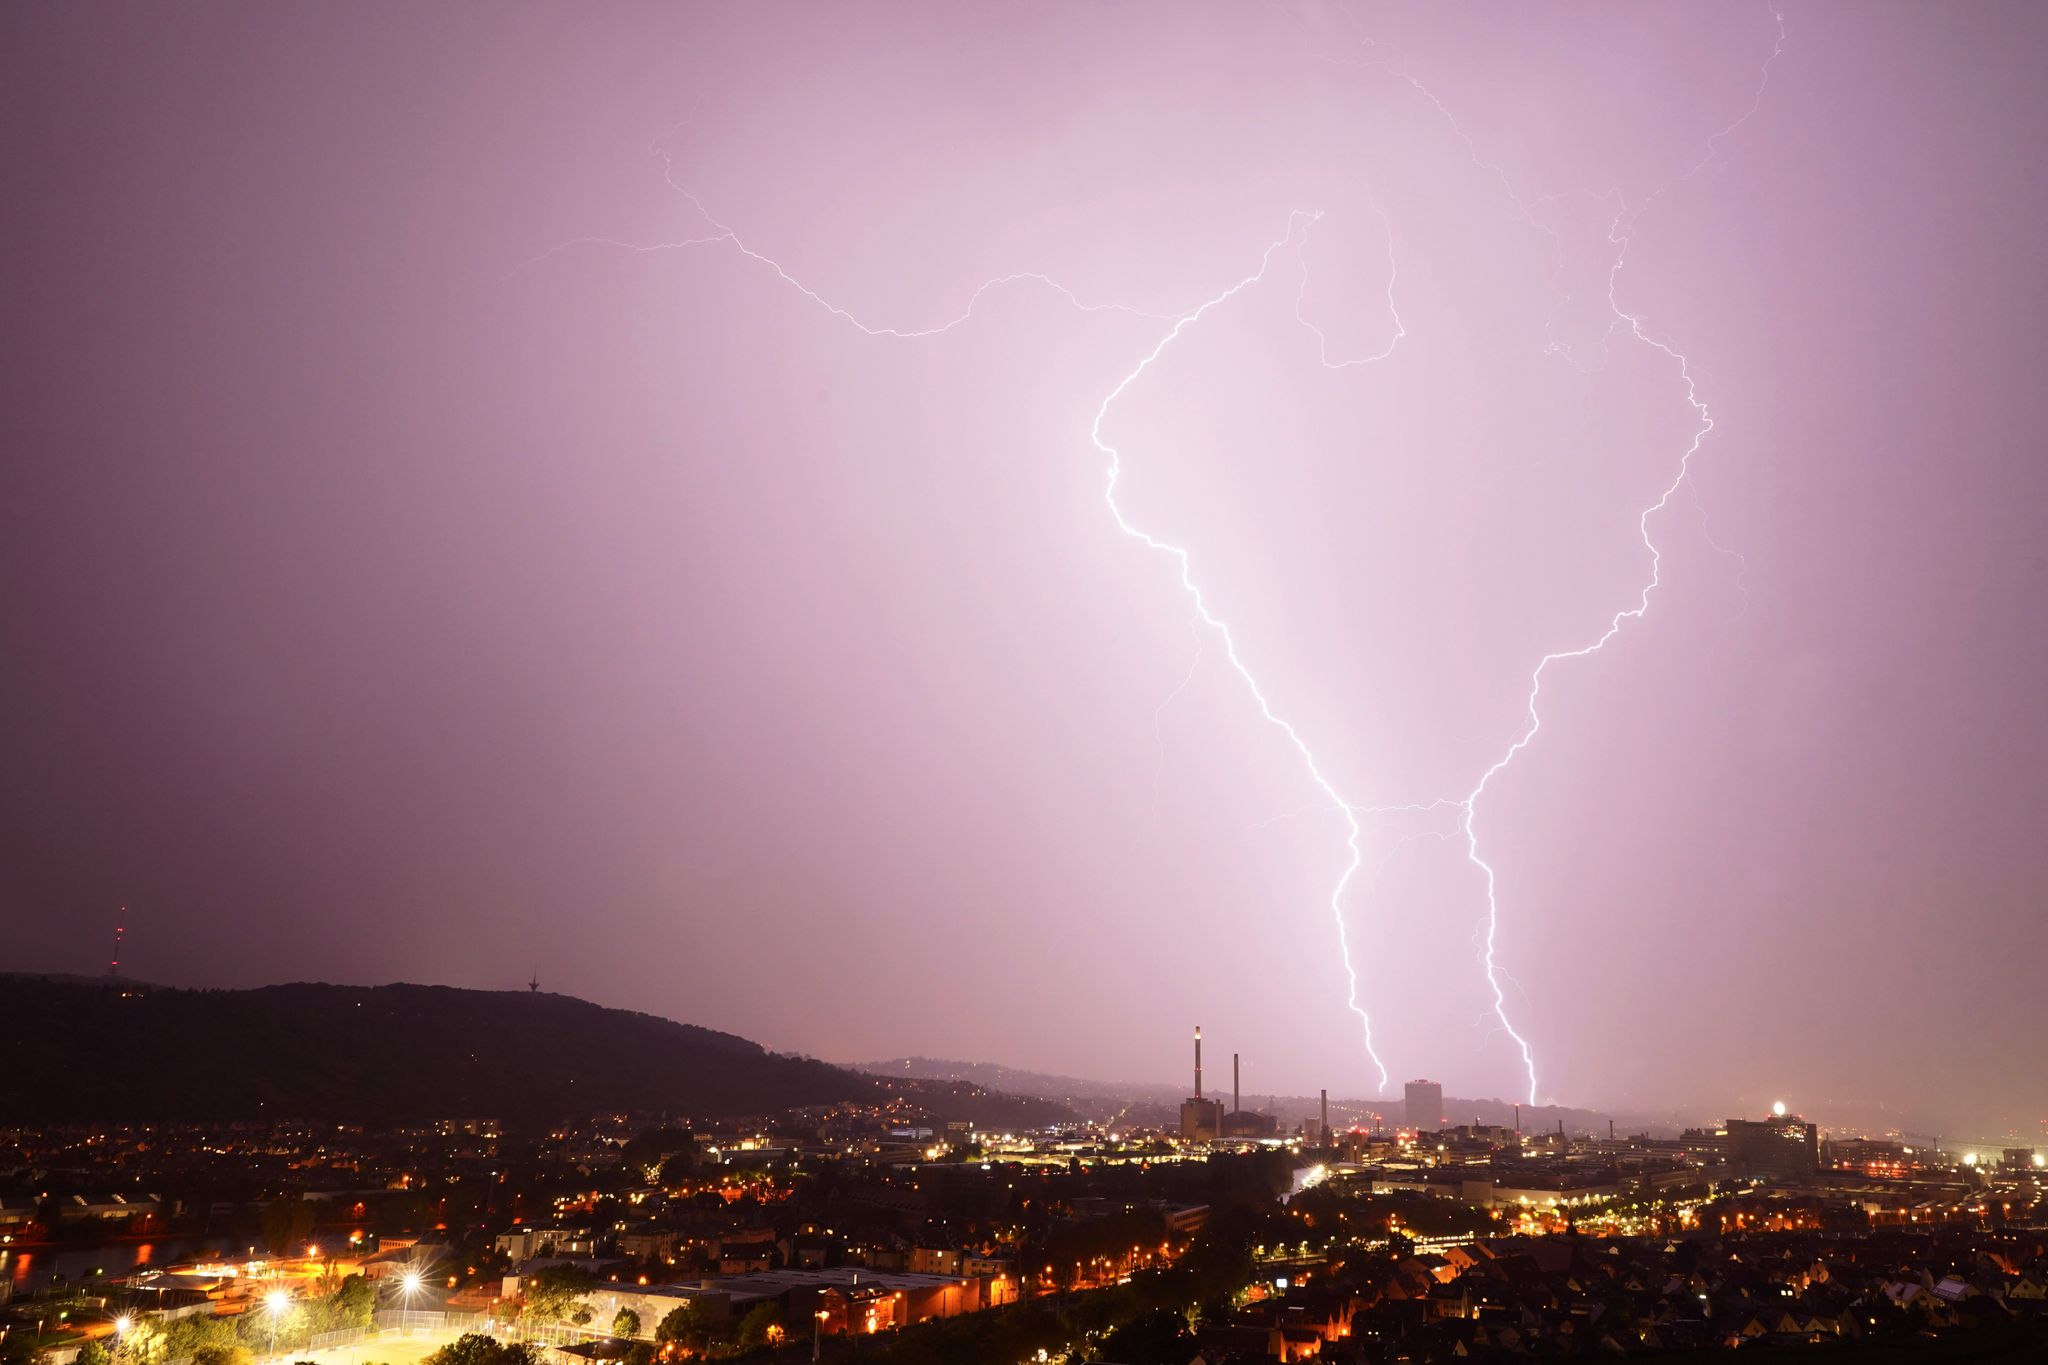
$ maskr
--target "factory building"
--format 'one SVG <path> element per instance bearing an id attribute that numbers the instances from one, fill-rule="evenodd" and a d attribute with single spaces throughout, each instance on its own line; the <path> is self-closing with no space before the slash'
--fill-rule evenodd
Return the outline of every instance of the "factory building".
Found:
<path id="1" fill-rule="evenodd" d="M 1197 1026 L 1194 1037 L 1195 1053 L 1194 1093 L 1180 1105 L 1180 1136 L 1186 1141 L 1213 1141 L 1221 1139 L 1262 1140 L 1277 1137 L 1279 1125 L 1275 1115 L 1243 1109 L 1241 1101 L 1241 1058 L 1233 1053 L 1231 1100 L 1227 1111 L 1221 1101 L 1205 1097 L 1203 1086 L 1201 1029 Z"/>
<path id="2" fill-rule="evenodd" d="M 1220 1102 L 1206 1099 L 1203 1094 L 1202 1043 L 1200 1026 L 1196 1026 L 1194 1033 L 1194 1094 L 1182 1102 L 1180 1109 L 1181 1138 L 1190 1141 L 1214 1141 L 1222 1135 L 1224 1114 Z"/>

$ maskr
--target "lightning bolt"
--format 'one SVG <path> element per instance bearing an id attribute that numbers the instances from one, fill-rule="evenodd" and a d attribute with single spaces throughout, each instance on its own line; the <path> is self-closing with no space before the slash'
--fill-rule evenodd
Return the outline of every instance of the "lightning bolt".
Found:
<path id="1" fill-rule="evenodd" d="M 1785 49 L 1786 27 L 1782 10 L 1771 4 L 1777 39 L 1763 67 L 1750 107 L 1707 141 L 1706 152 L 1696 164 L 1655 191 L 1632 213 L 1618 192 L 1611 192 L 1620 207 L 1608 226 L 1607 239 L 1616 249 L 1607 280 L 1606 300 L 1613 317 L 1606 335 L 1625 327 L 1635 340 L 1661 353 L 1675 364 L 1697 423 L 1670 482 L 1638 516 L 1638 534 L 1650 556 L 1650 572 L 1633 606 L 1616 611 L 1601 634 L 1586 646 L 1546 653 L 1533 669 L 1524 705 L 1525 723 L 1517 736 L 1464 797 L 1455 801 L 1467 859 L 1483 876 L 1486 913 L 1482 962 L 1496 1017 L 1519 1051 L 1526 1077 L 1529 1104 L 1537 1104 L 1538 1080 L 1532 1045 L 1510 1020 L 1498 951 L 1500 908 L 1497 870 L 1480 852 L 1477 819 L 1479 802 L 1493 783 L 1535 739 L 1543 724 L 1539 705 L 1546 674 L 1553 664 L 1588 657 L 1602 650 L 1629 622 L 1646 616 L 1654 593 L 1662 584 L 1662 552 L 1650 530 L 1651 519 L 1665 510 L 1681 489 L 1689 486 L 1693 460 L 1716 425 L 1707 404 L 1701 399 L 1688 356 L 1646 330 L 1643 315 L 1625 310 L 1616 294 L 1637 218 L 1655 202 L 1715 163 L 1723 143 L 1761 108 L 1772 66 Z M 1438 110 L 1471 154 L 1474 164 L 1497 177 L 1527 222 L 1535 225 L 1533 206 L 1520 199 L 1502 167 L 1480 161 L 1476 147 L 1444 103 L 1411 74 L 1383 62 L 1375 62 L 1411 86 Z"/>
<path id="2" fill-rule="evenodd" d="M 1537 1076 L 1532 1046 L 1509 1019 L 1497 953 L 1499 917 L 1498 877 L 1493 865 L 1481 855 L 1476 822 L 1478 802 L 1493 782 L 1535 738 L 1542 726 L 1539 704 L 1545 674 L 1553 664 L 1596 654 L 1629 622 L 1647 614 L 1653 592 L 1661 585 L 1662 552 L 1649 530 L 1651 518 L 1665 509 L 1687 480 L 1692 460 L 1715 425 L 1707 406 L 1700 398 L 1686 358 L 1667 344 L 1647 335 L 1635 315 L 1626 315 L 1635 337 L 1675 360 L 1699 423 L 1672 479 L 1656 500 L 1639 514 L 1638 533 L 1651 558 L 1650 579 L 1642 586 L 1635 606 L 1615 612 L 1602 634 L 1587 646 L 1545 654 L 1533 670 L 1525 704 L 1526 723 L 1520 734 L 1457 805 L 1463 808 L 1459 826 L 1464 834 L 1467 858 L 1483 874 L 1487 909 L 1483 957 L 1484 972 L 1493 998 L 1495 1015 L 1520 1052 L 1528 1083 L 1529 1104 L 1537 1104 Z"/>
<path id="3" fill-rule="evenodd" d="M 1256 270 L 1181 317 L 1102 400 L 1090 430 L 1091 441 L 1108 462 L 1103 496 L 1120 531 L 1175 562 L 1181 586 L 1191 599 L 1198 617 L 1220 638 L 1225 657 L 1244 682 L 1264 719 L 1283 733 L 1300 756 L 1314 784 L 1345 819 L 1348 860 L 1327 901 L 1335 924 L 1348 984 L 1347 1006 L 1360 1020 L 1367 1054 L 1379 1074 L 1382 1092 L 1390 1082 L 1390 1076 L 1374 1045 L 1370 1015 L 1359 1001 L 1359 978 L 1352 958 L 1343 906 L 1344 892 L 1363 864 L 1362 831 L 1356 810 L 1339 794 L 1296 727 L 1276 712 L 1258 680 L 1241 656 L 1231 629 L 1210 608 L 1204 592 L 1194 578 L 1191 554 L 1186 548 L 1158 538 L 1131 521 L 1116 497 L 1123 472 L 1122 455 L 1103 435 L 1103 426 L 1116 403 L 1190 327 L 1214 310 L 1265 279 L 1277 254 L 1321 216 L 1301 209 L 1290 215 L 1285 234 L 1267 247 Z M 1331 366 L 1323 333 L 1304 321 L 1321 341 L 1323 363 Z M 1377 359 L 1391 354 L 1403 334 L 1395 313 L 1397 336 Z M 1306 287 L 1305 260 L 1302 288 Z M 1297 292 L 1297 319 L 1301 294 Z"/>

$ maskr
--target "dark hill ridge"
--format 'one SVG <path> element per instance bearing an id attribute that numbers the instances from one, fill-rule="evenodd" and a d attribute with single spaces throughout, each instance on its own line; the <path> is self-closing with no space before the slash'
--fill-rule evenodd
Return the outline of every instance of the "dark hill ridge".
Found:
<path id="1" fill-rule="evenodd" d="M 0 978 L 0 1122 L 293 1118 L 380 1121 L 458 1116 L 541 1118 L 618 1111 L 714 1117 L 901 1095 L 941 1116 L 1005 1123 L 1051 1121 L 1057 1109 L 956 1084 L 885 1083 L 812 1059 L 775 1054 L 741 1037 L 561 995 L 413 985 L 358 987 L 300 983 L 247 990 L 182 990 L 16 976 Z"/>

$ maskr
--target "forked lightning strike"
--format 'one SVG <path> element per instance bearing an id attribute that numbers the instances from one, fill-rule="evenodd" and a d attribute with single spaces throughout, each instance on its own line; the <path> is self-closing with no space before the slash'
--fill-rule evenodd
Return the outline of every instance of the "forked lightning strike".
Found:
<path id="1" fill-rule="evenodd" d="M 1149 547 L 1175 559 L 1181 583 L 1200 617 L 1220 638 L 1228 661 L 1244 681 L 1265 719 L 1283 732 L 1301 756 L 1314 783 L 1345 817 L 1349 859 L 1331 893 L 1330 902 L 1348 982 L 1347 1005 L 1361 1020 L 1366 1050 L 1379 1074 L 1382 1092 L 1391 1078 L 1374 1045 L 1370 1016 L 1358 999 L 1358 973 L 1352 959 L 1343 907 L 1344 892 L 1362 864 L 1361 829 L 1356 813 L 1335 789 L 1296 728 L 1276 713 L 1253 673 L 1241 658 L 1229 626 L 1210 611 L 1204 593 L 1193 577 L 1189 550 L 1159 539 L 1131 522 L 1116 498 L 1123 467 L 1119 451 L 1105 440 L 1101 430 L 1112 406 L 1187 329 L 1208 313 L 1264 279 L 1276 254 L 1320 215 L 1299 211 L 1291 215 L 1285 235 L 1267 247 L 1257 270 L 1182 317 L 1101 402 L 1091 429 L 1091 440 L 1108 460 L 1105 499 L 1120 530 Z M 1397 336 L 1382 355 L 1391 354 L 1401 335 L 1396 314 Z"/>
<path id="2" fill-rule="evenodd" d="M 1091 441 L 1108 461 L 1104 498 L 1119 529 L 1148 548 L 1174 557 L 1182 586 L 1192 600 L 1198 619 L 1220 637 L 1227 659 L 1245 683 L 1265 720 L 1282 731 L 1302 758 L 1313 781 L 1346 822 L 1349 859 L 1329 899 L 1348 982 L 1347 1005 L 1360 1019 L 1366 1049 L 1384 1092 L 1391 1076 L 1374 1047 L 1370 1015 L 1359 1001 L 1359 984 L 1342 907 L 1344 892 L 1362 864 L 1361 829 L 1354 809 L 1337 793 L 1296 728 L 1274 711 L 1264 691 L 1240 656 L 1229 627 L 1209 610 L 1204 594 L 1193 578 L 1189 551 L 1146 533 L 1129 520 L 1115 497 L 1123 468 L 1120 453 L 1103 438 L 1102 427 L 1112 406 L 1184 332 L 1212 310 L 1266 279 L 1278 252 L 1301 237 L 1296 250 L 1302 273 L 1295 300 L 1295 319 L 1317 337 L 1320 363 L 1335 370 L 1373 363 L 1390 356 L 1407 333 L 1394 305 L 1395 271 L 1393 235 L 1384 213 L 1375 210 L 1386 230 L 1389 270 L 1386 295 L 1395 334 L 1378 354 L 1333 362 L 1325 333 L 1301 314 L 1308 278 L 1305 250 L 1308 227 L 1320 219 L 1321 213 L 1298 209 L 1289 215 L 1285 232 L 1262 252 L 1257 270 L 1194 308 L 1176 315 L 1153 313 L 1119 304 L 1084 303 L 1075 293 L 1043 273 L 1019 272 L 990 278 L 974 290 L 962 312 L 940 325 L 914 330 L 872 326 L 815 291 L 771 257 L 749 246 L 735 231 L 712 215 L 698 196 L 675 180 L 671 160 L 662 152 L 668 184 L 689 200 L 714 233 L 671 242 L 640 244 L 590 235 L 564 241 L 519 266 L 522 271 L 578 245 L 596 245 L 643 253 L 725 244 L 760 264 L 826 312 L 872 337 L 910 340 L 941 335 L 968 321 L 984 294 L 999 287 L 1028 282 L 1053 290 L 1080 312 L 1113 311 L 1172 323 L 1169 330 L 1098 405 L 1090 431 Z"/>
<path id="3" fill-rule="evenodd" d="M 1533 1049 L 1509 1019 L 1497 950 L 1499 910 L 1496 870 L 1480 853 L 1476 822 L 1478 802 L 1493 782 L 1533 740 L 1541 727 L 1539 704 L 1545 673 L 1553 663 L 1589 656 L 1602 649 L 1628 621 L 1643 618 L 1661 581 L 1662 553 L 1650 531 L 1650 519 L 1667 508 L 1680 489 L 1688 486 L 1693 458 L 1716 424 L 1700 395 L 1686 355 L 1646 332 L 1642 315 L 1624 310 L 1616 296 L 1616 283 L 1624 264 L 1636 218 L 1657 200 L 1711 165 L 1724 141 L 1759 111 L 1772 67 L 1785 48 L 1786 30 L 1783 12 L 1773 3 L 1770 8 L 1776 24 L 1776 42 L 1763 64 L 1757 89 L 1748 110 L 1709 139 L 1701 161 L 1648 196 L 1633 213 L 1624 204 L 1610 223 L 1606 239 L 1617 248 L 1607 281 L 1606 300 L 1613 316 L 1606 333 L 1625 327 L 1639 341 L 1675 361 L 1698 424 L 1671 480 L 1638 518 L 1638 533 L 1650 556 L 1650 574 L 1633 606 L 1616 612 L 1598 638 L 1583 647 L 1546 654 L 1533 669 L 1525 704 L 1526 724 L 1516 738 L 1463 798 L 1450 804 L 1459 810 L 1467 857 L 1483 876 L 1487 903 L 1483 964 L 1497 1019 L 1520 1053 L 1528 1085 L 1528 1103 L 1538 1103 L 1538 1084 Z M 1437 109 L 1469 151 L 1474 165 L 1497 177 L 1527 223 L 1536 224 L 1531 205 L 1519 199 L 1502 167 L 1480 161 L 1476 146 L 1443 102 L 1411 74 L 1383 62 L 1375 62 L 1411 86 Z"/>
<path id="4" fill-rule="evenodd" d="M 1378 807 L 1354 806 L 1340 796 L 1296 727 L 1276 713 L 1258 680 L 1240 656 L 1230 627 L 1210 610 L 1207 597 L 1194 579 L 1189 549 L 1160 539 L 1130 521 L 1117 497 L 1123 470 L 1122 455 L 1103 435 L 1104 424 L 1116 403 L 1189 328 L 1215 309 L 1266 279 L 1280 250 L 1294 243 L 1301 272 L 1294 303 L 1295 321 L 1317 337 L 1319 362 L 1335 370 L 1386 360 L 1407 335 L 1394 300 L 1395 270 L 1393 235 L 1384 213 L 1374 209 L 1386 229 L 1389 271 L 1386 297 L 1394 333 L 1381 352 L 1348 360 L 1332 360 L 1327 335 L 1302 312 L 1308 283 L 1307 231 L 1322 215 L 1300 209 L 1290 214 L 1284 234 L 1265 248 L 1256 270 L 1189 311 L 1164 315 L 1113 303 L 1089 303 L 1047 275 L 1026 271 L 991 277 L 974 290 L 960 314 L 936 326 L 912 330 L 872 326 L 817 292 L 711 214 L 698 196 L 675 180 L 671 158 L 663 151 L 666 182 L 691 203 L 713 232 L 677 241 L 643 245 L 600 236 L 571 238 L 520 266 L 521 271 L 577 245 L 599 245 L 638 252 L 657 252 L 723 244 L 760 264 L 823 310 L 872 338 L 917 339 L 943 335 L 971 319 L 983 296 L 995 288 L 1027 283 L 1050 289 L 1080 312 L 1110 311 L 1170 323 L 1170 328 L 1097 405 L 1089 439 L 1107 461 L 1104 499 L 1120 531 L 1146 547 L 1171 557 L 1200 622 L 1214 631 L 1265 720 L 1285 734 L 1328 804 L 1309 808 L 1340 811 L 1346 821 L 1348 860 L 1328 898 L 1348 982 L 1347 1005 L 1360 1019 L 1366 1048 L 1384 1091 L 1391 1077 L 1375 1049 L 1370 1015 L 1361 1003 L 1343 907 L 1344 895 L 1363 865 L 1361 815 L 1453 809 L 1469 861 L 1484 877 L 1487 910 L 1482 960 L 1496 1018 L 1520 1051 L 1531 1104 L 1537 1103 L 1538 1083 L 1533 1048 L 1509 1019 L 1498 954 L 1499 903 L 1497 871 L 1480 853 L 1477 820 L 1478 802 L 1541 730 L 1539 703 L 1546 674 L 1552 664 L 1597 653 L 1629 622 L 1644 616 L 1661 581 L 1662 555 L 1649 524 L 1689 482 L 1692 460 L 1715 425 L 1683 353 L 1646 332 L 1642 316 L 1623 309 L 1616 298 L 1616 281 L 1624 265 L 1635 221 L 1652 203 L 1712 164 L 1724 140 L 1756 113 L 1785 38 L 1784 14 L 1772 5 L 1779 32 L 1750 108 L 1709 140 L 1706 154 L 1694 167 L 1652 193 L 1632 212 L 1624 205 L 1609 225 L 1608 240 L 1617 248 L 1607 281 L 1607 301 L 1613 316 L 1606 333 L 1625 327 L 1635 338 L 1675 362 L 1698 423 L 1672 480 L 1638 518 L 1638 533 L 1650 556 L 1650 573 L 1633 606 L 1615 612 L 1598 638 L 1583 647 L 1546 654 L 1532 671 L 1525 706 L 1526 722 L 1514 740 L 1462 798 Z M 1525 222 L 1541 231 L 1531 204 L 1521 199 L 1502 167 L 1485 162 L 1446 104 L 1409 72 L 1383 59 L 1365 63 L 1398 77 L 1431 104 L 1465 145 L 1474 165 L 1497 178 Z"/>

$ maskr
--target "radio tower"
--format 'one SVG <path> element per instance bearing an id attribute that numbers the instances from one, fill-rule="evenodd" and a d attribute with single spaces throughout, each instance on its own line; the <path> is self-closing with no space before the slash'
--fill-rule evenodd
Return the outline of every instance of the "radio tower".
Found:
<path id="1" fill-rule="evenodd" d="M 108 971 L 109 977 L 118 979 L 120 974 L 122 946 L 125 933 L 125 918 L 126 908 L 123 904 L 119 909 L 114 933 L 113 952 Z"/>

